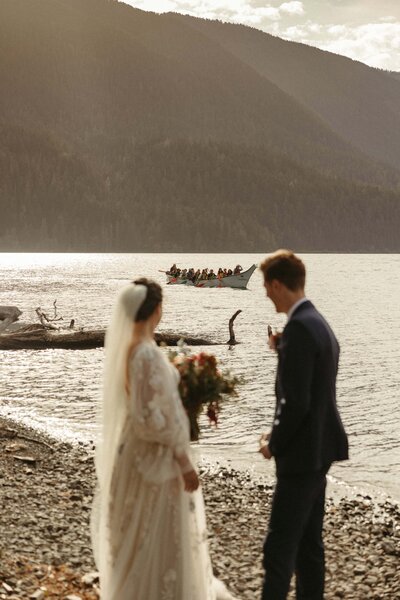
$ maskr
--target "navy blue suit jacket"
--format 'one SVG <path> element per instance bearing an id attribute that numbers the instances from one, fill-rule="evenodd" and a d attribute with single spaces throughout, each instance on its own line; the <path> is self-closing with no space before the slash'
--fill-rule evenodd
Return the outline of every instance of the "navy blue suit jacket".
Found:
<path id="1" fill-rule="evenodd" d="M 269 446 L 272 454 L 275 458 L 278 476 L 319 471 L 330 466 L 333 461 L 347 460 L 348 456 L 348 440 L 336 404 L 336 381 L 339 358 L 339 345 L 334 334 L 326 321 L 308 299 L 296 309 L 286 326 L 278 345 L 278 365 L 276 383 L 276 408 Z"/>

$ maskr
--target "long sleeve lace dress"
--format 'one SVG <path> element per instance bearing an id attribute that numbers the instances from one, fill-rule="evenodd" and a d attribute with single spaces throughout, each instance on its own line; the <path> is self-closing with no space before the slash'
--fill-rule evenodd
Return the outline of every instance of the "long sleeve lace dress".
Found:
<path id="1" fill-rule="evenodd" d="M 191 494 L 184 491 L 182 474 L 191 470 L 189 430 L 188 420 L 180 399 L 178 390 L 179 374 L 154 342 L 144 342 L 139 345 L 130 361 L 130 379 L 131 391 L 127 413 L 112 471 L 107 520 L 107 548 L 102 549 L 109 557 L 105 571 L 101 572 L 102 600 L 214 600 L 221 595 L 216 591 L 219 583 L 213 577 L 208 550 L 205 513 L 201 489 Z"/>

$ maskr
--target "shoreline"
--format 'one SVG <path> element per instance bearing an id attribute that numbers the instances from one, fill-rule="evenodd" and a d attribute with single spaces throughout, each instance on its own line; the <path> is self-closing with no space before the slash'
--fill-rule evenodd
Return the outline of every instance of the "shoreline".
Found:
<path id="1" fill-rule="evenodd" d="M 0 570 L 0 599 L 21 600 L 37 593 L 36 599 L 66 598 L 73 593 L 82 600 L 97 599 L 97 581 L 90 544 L 89 521 L 95 479 L 93 453 L 88 445 L 59 441 L 6 417 L 0 417 L 0 445 L 3 458 L 0 479 L 2 495 L 0 555 L 2 559 Z M 400 597 L 400 573 L 398 567 L 400 552 L 400 509 L 394 501 L 376 502 L 367 495 L 359 494 L 352 498 L 328 499 L 326 507 L 325 538 L 327 568 L 326 585 L 326 598 L 393 600 Z M 267 525 L 273 487 L 248 473 L 217 465 L 207 468 L 203 463 L 200 467 L 210 538 L 210 551 L 215 573 L 240 600 L 258 600 L 262 579 L 261 552 Z"/>
<path id="2" fill-rule="evenodd" d="M 264 460 L 259 463 L 251 463 L 252 457 L 243 456 L 232 458 L 232 446 L 214 446 L 203 445 L 200 439 L 200 444 L 192 444 L 193 456 L 201 467 L 212 472 L 221 468 L 235 471 L 241 474 L 249 473 L 254 482 L 268 484 L 275 483 L 275 468 L 272 460 L 268 466 Z M 397 486 L 395 495 L 381 486 L 367 482 L 361 482 L 357 484 L 352 483 L 341 477 L 332 468 L 327 477 L 327 495 L 336 500 L 343 498 L 370 497 L 375 504 L 389 502 L 400 507 L 400 487 Z M 64 430 L 60 428 L 51 431 L 41 422 L 35 422 L 35 426 L 28 425 L 25 418 L 19 418 L 8 411 L 0 412 L 0 418 L 14 424 L 17 428 L 28 429 L 38 435 L 55 443 L 66 444 L 74 448 L 78 447 L 90 453 L 93 449 L 95 433 L 94 429 L 89 439 L 79 439 L 79 434 L 66 434 Z M 250 467 L 246 464 L 250 459 Z M 257 454 L 254 450 L 253 454 Z"/>
<path id="3" fill-rule="evenodd" d="M 232 449 L 230 445 L 222 446 L 215 446 L 203 444 L 201 439 L 199 444 L 192 444 L 193 457 L 197 460 L 197 464 L 206 470 L 213 472 L 221 468 L 236 471 L 241 474 L 249 473 L 254 482 L 266 484 L 275 483 L 275 470 L 273 461 L 268 465 L 264 459 L 260 463 L 250 462 L 255 459 L 251 456 L 232 457 Z M 395 495 L 381 486 L 367 482 L 361 482 L 357 484 L 352 483 L 341 477 L 332 468 L 327 477 L 327 495 L 336 500 L 343 498 L 370 497 L 375 504 L 389 502 L 400 507 L 400 487 L 396 486 Z M 0 412 L 0 418 L 14 423 L 16 427 L 25 428 L 44 438 L 73 447 L 79 447 L 90 453 L 94 447 L 95 430 L 91 431 L 90 438 L 83 439 L 77 434 L 66 434 L 62 428 L 56 428 L 49 431 L 48 427 L 41 422 L 35 422 L 34 426 L 28 425 L 25 418 L 19 418 L 8 411 Z M 252 454 L 258 454 L 255 450 Z M 256 440 L 253 446 L 256 447 Z"/>
<path id="4" fill-rule="evenodd" d="M 262 463 L 253 463 L 250 467 L 246 466 L 246 457 L 240 458 L 228 458 L 224 456 L 225 449 L 218 446 L 218 458 L 215 458 L 216 449 L 211 449 L 200 445 L 193 448 L 195 457 L 198 458 L 198 463 L 206 469 L 212 471 L 216 471 L 221 468 L 235 471 L 239 473 L 249 473 L 252 479 L 255 483 L 268 484 L 274 484 L 275 480 L 275 468 L 274 461 L 268 461 L 269 465 L 264 459 Z M 343 498 L 354 499 L 361 496 L 370 498 L 374 504 L 379 504 L 387 502 L 400 507 L 400 497 L 394 496 L 384 489 L 365 482 L 359 485 L 353 484 L 339 477 L 332 467 L 327 476 L 327 491 L 326 496 L 337 502 Z M 232 448 L 226 447 L 226 455 L 232 457 Z"/>

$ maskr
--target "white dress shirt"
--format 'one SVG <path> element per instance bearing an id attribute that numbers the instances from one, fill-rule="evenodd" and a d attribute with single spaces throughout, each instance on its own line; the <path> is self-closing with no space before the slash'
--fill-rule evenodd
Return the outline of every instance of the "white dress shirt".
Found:
<path id="1" fill-rule="evenodd" d="M 293 314 L 299 306 L 309 300 L 305 297 L 302 298 L 295 302 L 289 310 L 287 314 L 287 321 L 289 321 Z"/>

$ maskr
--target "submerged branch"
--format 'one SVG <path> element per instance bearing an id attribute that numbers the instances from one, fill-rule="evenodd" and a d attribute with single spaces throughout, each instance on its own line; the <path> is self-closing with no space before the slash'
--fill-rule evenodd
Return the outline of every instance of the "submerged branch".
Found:
<path id="1" fill-rule="evenodd" d="M 236 318 L 242 311 L 243 310 L 237 310 L 232 316 L 229 321 L 229 330 L 230 338 L 227 343 L 229 345 L 235 345 L 239 342 L 236 341 L 233 324 Z"/>

